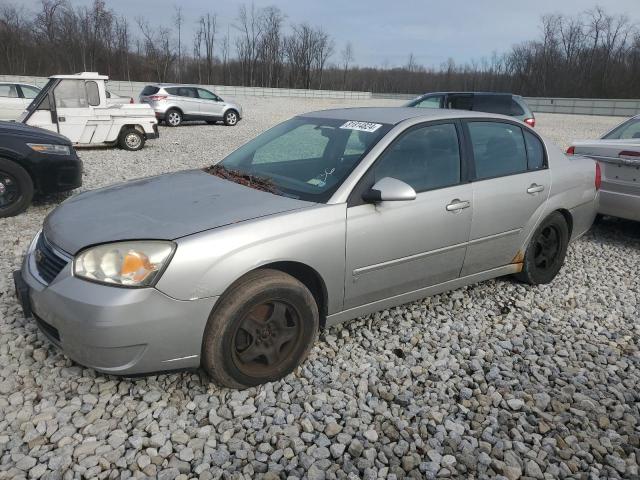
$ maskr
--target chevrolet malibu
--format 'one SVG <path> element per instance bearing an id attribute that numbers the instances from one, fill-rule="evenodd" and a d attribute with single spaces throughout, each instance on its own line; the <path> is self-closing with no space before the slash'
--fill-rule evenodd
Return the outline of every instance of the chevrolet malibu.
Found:
<path id="1" fill-rule="evenodd" d="M 131 375 L 202 366 L 218 384 L 242 388 L 282 378 L 305 359 L 321 328 L 386 308 L 495 277 L 510 275 L 533 285 L 552 281 L 562 266 L 569 242 L 588 231 L 596 213 L 598 192 L 595 161 L 581 157 L 569 157 L 523 123 L 504 116 L 464 111 L 429 111 L 412 108 L 358 108 L 316 112 L 298 116 L 272 128 L 207 169 L 166 174 L 86 192 L 69 199 L 49 215 L 27 251 L 21 271 L 14 273 L 17 292 L 26 313 L 32 315 L 43 333 L 73 360 L 105 373 Z"/>

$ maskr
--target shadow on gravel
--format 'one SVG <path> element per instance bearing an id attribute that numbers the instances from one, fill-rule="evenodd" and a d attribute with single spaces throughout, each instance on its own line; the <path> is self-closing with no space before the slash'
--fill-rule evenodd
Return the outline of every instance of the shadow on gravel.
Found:
<path id="1" fill-rule="evenodd" d="M 599 243 L 603 243 L 620 246 L 640 248 L 640 222 L 636 222 L 612 217 L 605 217 L 595 222 L 591 229 L 585 237 L 591 239 Z"/>

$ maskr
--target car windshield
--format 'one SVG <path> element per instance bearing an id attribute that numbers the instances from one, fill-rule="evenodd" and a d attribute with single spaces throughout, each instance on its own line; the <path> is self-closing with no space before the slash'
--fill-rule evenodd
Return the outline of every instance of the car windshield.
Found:
<path id="1" fill-rule="evenodd" d="M 230 154 L 214 169 L 207 169 L 208 172 L 248 186 L 254 184 L 269 185 L 269 191 L 279 194 L 313 202 L 326 202 L 360 161 L 377 142 L 391 129 L 392 125 L 368 122 L 306 117 L 296 117 L 272 128 Z"/>
<path id="2" fill-rule="evenodd" d="M 632 118 L 623 123 L 607 134 L 602 138 L 607 139 L 640 139 L 640 118 Z"/>
<path id="3" fill-rule="evenodd" d="M 27 107 L 27 110 L 31 112 L 37 108 L 40 105 L 42 98 L 48 94 L 53 84 L 54 84 L 58 81 L 55 79 L 49 79 L 46 85 L 39 91 L 37 95 Z"/>

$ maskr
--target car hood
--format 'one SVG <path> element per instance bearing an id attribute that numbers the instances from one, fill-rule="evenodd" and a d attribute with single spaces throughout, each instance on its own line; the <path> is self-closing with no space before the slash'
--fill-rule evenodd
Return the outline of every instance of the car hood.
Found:
<path id="1" fill-rule="evenodd" d="M 45 218 L 43 230 L 47 239 L 59 248 L 73 255 L 87 246 L 114 241 L 141 239 L 173 240 L 188 235 L 222 226 L 288 211 L 310 207 L 315 204 L 257 190 L 234 183 L 206 173 L 200 170 L 191 170 L 137 180 L 79 194 L 67 200 Z"/>
<path id="2" fill-rule="evenodd" d="M 56 144 L 67 145 L 71 145 L 70 140 L 66 137 L 57 133 L 41 128 L 31 126 L 18 122 L 14 122 L 0 121 L 0 135 L 9 135 L 22 136 L 31 139 L 36 139 L 40 142 L 50 142 Z"/>

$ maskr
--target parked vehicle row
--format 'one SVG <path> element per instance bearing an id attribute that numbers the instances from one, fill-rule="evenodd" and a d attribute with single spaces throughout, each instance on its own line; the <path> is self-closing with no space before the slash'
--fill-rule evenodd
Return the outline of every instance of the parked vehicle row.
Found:
<path id="1" fill-rule="evenodd" d="M 502 275 L 513 275 L 530 284 L 549 283 L 562 267 L 568 243 L 583 234 L 594 220 L 598 195 L 597 163 L 585 157 L 570 157 L 522 123 L 503 116 L 475 112 L 393 108 L 362 108 L 321 111 L 298 116 L 266 131 L 210 168 L 162 175 L 80 194 L 53 210 L 30 245 L 21 270 L 13 275 L 25 314 L 32 314 L 44 334 L 73 360 L 103 372 L 129 375 L 202 366 L 219 384 L 242 388 L 283 377 L 304 360 L 321 328 L 391 306 Z"/>

